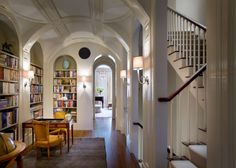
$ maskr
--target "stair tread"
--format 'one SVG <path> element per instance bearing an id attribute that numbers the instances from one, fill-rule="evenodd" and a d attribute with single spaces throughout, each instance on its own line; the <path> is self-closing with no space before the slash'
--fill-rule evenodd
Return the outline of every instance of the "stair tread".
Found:
<path id="1" fill-rule="evenodd" d="M 188 142 L 182 141 L 182 144 L 186 146 L 195 145 L 206 145 L 201 142 Z"/>
<path id="2" fill-rule="evenodd" d="M 191 150 L 193 152 L 206 159 L 207 157 L 207 145 L 200 144 L 202 145 L 189 145 L 189 150 Z"/>
<path id="3" fill-rule="evenodd" d="M 174 168 L 197 168 L 191 161 L 187 160 L 174 160 L 172 161 L 171 162 L 171 167 Z"/>

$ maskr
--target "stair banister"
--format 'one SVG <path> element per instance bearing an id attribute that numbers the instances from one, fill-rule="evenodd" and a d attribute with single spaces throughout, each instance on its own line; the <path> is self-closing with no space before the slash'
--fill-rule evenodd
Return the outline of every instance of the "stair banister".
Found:
<path id="1" fill-rule="evenodd" d="M 197 72 L 194 72 L 196 73 L 192 75 L 190 79 L 185 82 L 181 87 L 169 96 L 167 97 L 159 97 L 158 100 L 160 102 L 169 102 L 176 96 L 184 89 L 194 80 L 203 72 L 206 70 L 207 66 L 207 64 L 203 65 Z"/>
<path id="2" fill-rule="evenodd" d="M 207 30 L 205 26 L 197 22 L 192 19 L 191 19 L 188 17 L 184 15 L 169 7 L 168 6 L 168 10 L 169 10 L 175 13 L 179 16 L 180 16 L 184 18 L 195 25 L 196 25 L 202 29 L 205 30 Z"/>

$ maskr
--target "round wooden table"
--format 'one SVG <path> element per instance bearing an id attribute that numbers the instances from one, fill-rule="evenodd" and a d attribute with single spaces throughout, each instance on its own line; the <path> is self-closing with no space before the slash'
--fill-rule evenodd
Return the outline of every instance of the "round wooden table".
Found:
<path id="1" fill-rule="evenodd" d="M 6 168 L 11 167 L 16 161 L 17 163 L 17 168 L 23 168 L 22 154 L 21 154 L 24 149 L 25 149 L 26 145 L 25 143 L 17 141 L 14 141 L 14 142 L 16 146 L 15 150 L 14 150 L 11 152 L 5 155 L 1 156 L 0 157 L 0 164 L 4 163 L 8 163 L 6 164 Z"/>

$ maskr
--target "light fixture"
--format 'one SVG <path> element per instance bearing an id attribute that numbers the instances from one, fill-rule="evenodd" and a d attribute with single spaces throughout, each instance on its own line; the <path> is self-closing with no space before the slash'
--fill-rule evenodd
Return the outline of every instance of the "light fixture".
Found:
<path id="1" fill-rule="evenodd" d="M 136 56 L 138 57 L 133 57 L 133 70 L 136 70 L 138 75 L 138 80 L 140 84 L 145 84 L 145 83 L 149 84 L 149 80 L 148 76 L 140 76 L 140 70 L 144 69 L 143 68 L 143 57 L 141 56 Z"/>
<path id="2" fill-rule="evenodd" d="M 124 84 L 129 85 L 129 83 L 127 81 L 127 75 L 126 70 L 121 70 L 120 73 L 120 77 L 123 81 Z"/>
<path id="3" fill-rule="evenodd" d="M 124 82 L 125 78 L 127 78 L 126 71 L 127 70 L 121 70 L 120 73 L 120 77 Z"/>
<path id="4" fill-rule="evenodd" d="M 28 70 L 23 71 L 23 77 L 29 80 L 24 82 L 24 86 L 25 88 L 28 84 L 29 83 L 30 84 L 34 77 L 34 71 L 30 70 L 27 71 Z"/>
<path id="5" fill-rule="evenodd" d="M 85 85 L 86 80 L 86 76 L 82 76 L 83 87 L 85 90 L 86 87 L 86 83 Z"/>

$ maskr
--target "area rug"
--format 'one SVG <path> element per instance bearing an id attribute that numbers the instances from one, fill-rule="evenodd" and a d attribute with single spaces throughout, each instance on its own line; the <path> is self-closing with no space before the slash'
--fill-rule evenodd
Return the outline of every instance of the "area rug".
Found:
<path id="1" fill-rule="evenodd" d="M 52 155 L 50 159 L 47 158 L 47 153 L 48 152 L 44 151 L 42 153 L 37 160 L 35 156 L 35 151 L 33 150 L 26 155 L 23 160 L 24 168 L 105 168 L 107 167 L 106 158 L 105 143 L 104 138 L 74 138 L 74 143 L 71 147 L 69 153 L 67 152 L 67 148 L 66 144 L 63 148 L 63 152 L 62 155 L 59 155 L 59 150 L 52 149 Z"/>

